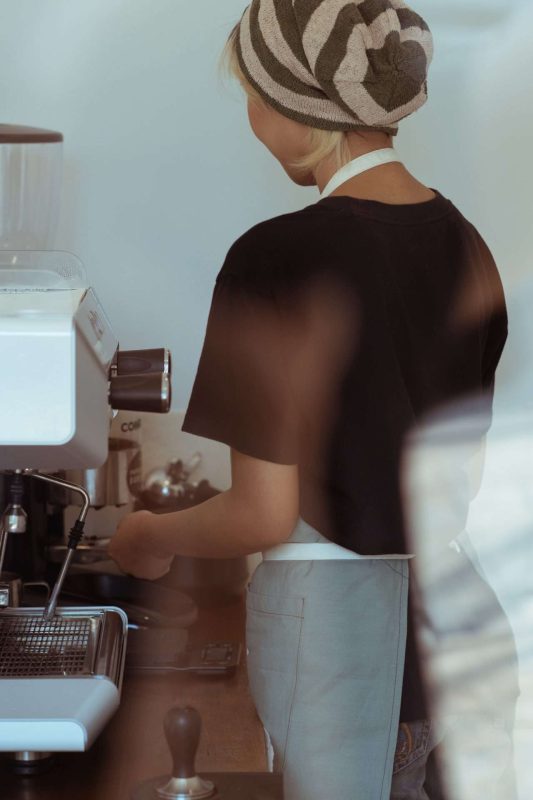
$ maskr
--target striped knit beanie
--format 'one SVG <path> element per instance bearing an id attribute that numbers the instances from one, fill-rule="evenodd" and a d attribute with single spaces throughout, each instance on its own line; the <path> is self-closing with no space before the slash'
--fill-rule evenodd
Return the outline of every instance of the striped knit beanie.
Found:
<path id="1" fill-rule="evenodd" d="M 237 54 L 244 76 L 265 101 L 285 116 L 315 128 L 345 131 L 363 129 L 380 130 L 393 135 L 397 133 L 399 121 L 421 107 L 427 99 L 427 72 L 433 53 L 432 35 L 425 21 L 401 0 L 253 0 L 241 19 L 236 42 Z"/>

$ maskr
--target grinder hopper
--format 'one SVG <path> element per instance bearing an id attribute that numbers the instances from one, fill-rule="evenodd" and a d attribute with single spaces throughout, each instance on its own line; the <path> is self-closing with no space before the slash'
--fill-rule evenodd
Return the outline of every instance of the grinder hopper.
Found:
<path id="1" fill-rule="evenodd" d="M 0 250 L 47 250 L 52 248 L 59 212 L 62 172 L 62 133 L 29 127 L 0 124 Z"/>

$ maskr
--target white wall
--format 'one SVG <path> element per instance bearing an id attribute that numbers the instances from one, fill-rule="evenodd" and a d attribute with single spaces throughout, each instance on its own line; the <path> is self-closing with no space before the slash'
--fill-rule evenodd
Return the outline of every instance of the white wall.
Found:
<path id="1" fill-rule="evenodd" d="M 247 129 L 245 107 L 238 87 L 224 89 L 217 73 L 218 57 L 227 36 L 243 11 L 243 0 L 186 0 L 0 0 L 0 120 L 8 122 L 60 129 L 65 134 L 65 180 L 57 247 L 72 250 L 81 257 L 124 347 L 170 345 L 175 361 L 175 405 L 182 408 L 187 402 L 200 349 L 214 279 L 231 241 L 260 219 L 297 207 L 305 195 L 290 186 Z"/>
<path id="2" fill-rule="evenodd" d="M 217 74 L 217 59 L 226 37 L 246 4 L 241 0 L 0 0 L 0 121 L 60 129 L 65 134 L 65 177 L 57 247 L 74 251 L 83 259 L 92 281 L 125 347 L 167 345 L 173 350 L 175 369 L 175 408 L 186 406 L 202 341 L 214 278 L 232 241 L 255 222 L 316 200 L 316 191 L 294 187 L 248 131 L 244 104 L 237 87 L 224 88 Z M 522 74 L 506 23 L 528 0 L 419 0 L 412 3 L 433 27 L 437 45 L 428 106 L 404 125 L 397 147 L 420 178 L 452 197 L 481 228 L 496 251 L 509 283 L 514 264 L 507 249 L 524 230 L 525 206 L 517 216 L 504 211 L 521 192 L 525 203 L 530 199 L 521 188 L 524 165 L 514 146 L 525 137 L 517 121 L 529 114 L 529 131 L 533 130 L 533 112 L 524 101 L 524 77 L 509 97 L 503 79 L 528 74 L 529 46 L 524 35 Z M 513 147 L 494 168 L 493 151 L 507 142 Z M 496 103 L 493 73 L 498 72 Z"/>

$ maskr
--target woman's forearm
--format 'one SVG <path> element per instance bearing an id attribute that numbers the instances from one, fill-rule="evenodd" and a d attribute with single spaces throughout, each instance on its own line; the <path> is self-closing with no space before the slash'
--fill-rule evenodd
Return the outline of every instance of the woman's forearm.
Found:
<path id="1" fill-rule="evenodd" d="M 269 521 L 251 513 L 241 499 L 228 490 L 199 505 L 180 511 L 164 514 L 155 514 L 147 519 L 147 538 L 154 552 L 163 556 L 175 555 L 216 558 L 231 558 L 255 553 L 273 546 L 282 538 Z"/>
<path id="2" fill-rule="evenodd" d="M 205 558 L 229 558 L 242 556 L 268 549 L 288 539 L 299 516 L 299 493 L 298 470 L 296 465 L 280 465 L 266 462 L 232 451 L 232 488 L 199 505 L 180 511 L 164 514 L 154 514 L 147 511 L 138 511 L 123 518 L 109 546 L 109 554 L 124 572 L 147 579 L 155 579 L 167 573 L 173 557 L 177 555 Z"/>

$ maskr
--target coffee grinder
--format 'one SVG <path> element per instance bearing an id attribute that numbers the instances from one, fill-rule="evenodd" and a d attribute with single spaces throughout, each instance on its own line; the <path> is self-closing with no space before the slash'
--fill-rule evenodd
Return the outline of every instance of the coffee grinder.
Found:
<path id="1" fill-rule="evenodd" d="M 0 470 L 4 475 L 2 491 L 5 510 L 0 521 L 0 572 L 5 564 L 31 579 L 39 578 L 43 568 L 42 537 L 47 521 L 47 488 L 58 485 L 81 498 L 80 512 L 72 526 L 64 556 L 51 596 L 43 607 L 19 608 L 18 578 L 0 573 L 0 752 L 13 753 L 19 770 L 32 771 L 50 751 L 82 751 L 89 747 L 119 705 L 125 656 L 127 617 L 121 609 L 110 607 L 57 607 L 62 585 L 83 531 L 91 497 L 84 488 L 57 476 L 58 470 L 96 468 L 107 460 L 109 431 L 113 409 L 167 412 L 170 406 L 170 375 L 159 357 L 140 375 L 134 370 L 139 357 L 119 350 L 117 339 L 80 262 L 73 254 L 49 251 L 58 212 L 61 171 L 61 133 L 0 124 L 0 354 L 5 376 L 0 397 Z"/>

